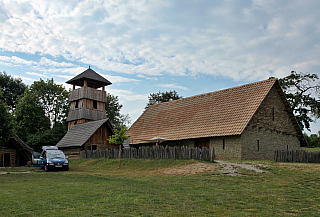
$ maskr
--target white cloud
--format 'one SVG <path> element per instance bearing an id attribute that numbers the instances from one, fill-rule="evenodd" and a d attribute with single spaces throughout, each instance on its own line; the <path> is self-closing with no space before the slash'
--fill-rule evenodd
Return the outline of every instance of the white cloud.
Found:
<path id="1" fill-rule="evenodd" d="M 113 83 L 117 83 L 132 82 L 138 82 L 140 81 L 136 79 L 128 78 L 119 76 L 115 76 L 104 74 L 100 74 L 108 80 Z"/>
<path id="2" fill-rule="evenodd" d="M 115 1 L 86 1 L 76 2 L 72 1 L 60 2 L 29 0 L 31 1 L 4 1 L 0 9 L 4 13 L 0 17 L 0 50 L 45 55 L 63 58 L 67 61 L 59 62 L 43 57 L 39 60 L 38 67 L 53 67 L 47 71 L 66 73 L 75 75 L 85 69 L 68 62 L 74 61 L 83 64 L 93 65 L 105 71 L 113 71 L 119 73 L 145 75 L 149 78 L 167 74 L 180 76 L 204 74 L 231 78 L 235 80 L 250 80 L 263 79 L 279 73 L 279 69 L 291 69 L 287 73 L 294 67 L 299 67 L 298 63 L 310 63 L 309 67 L 302 66 L 302 70 L 319 69 L 318 64 L 311 60 L 319 59 L 319 15 L 320 2 L 308 0 L 302 2 L 298 0 L 288 2 L 256 0 L 252 2 L 232 1 L 198 1 L 186 3 L 182 1 L 133 1 L 129 2 Z M 19 60 L 0 60 L 5 65 L 17 64 L 34 65 L 33 61 L 23 63 Z M 131 82 L 121 77 L 113 77 L 117 82 Z"/>
<path id="3" fill-rule="evenodd" d="M 55 76 L 60 78 L 64 78 L 68 80 L 72 79 L 74 76 L 60 75 L 55 75 Z"/>
<path id="4" fill-rule="evenodd" d="M 26 74 L 40 77 L 47 77 L 45 78 L 49 77 L 43 74 L 36 73 L 32 72 L 25 72 Z"/>
<path id="5" fill-rule="evenodd" d="M 61 85 L 67 90 L 70 90 L 68 89 L 72 90 L 73 89 L 73 85 L 68 84 L 64 82 L 55 82 L 56 84 Z"/>
<path id="6" fill-rule="evenodd" d="M 168 88 L 177 89 L 187 90 L 188 88 L 174 84 L 158 84 L 157 86 Z"/>
<path id="7" fill-rule="evenodd" d="M 62 73 L 66 73 L 74 75 L 77 75 L 86 70 L 86 68 L 82 67 L 77 67 L 73 68 L 68 68 L 57 70 Z"/>
<path id="8" fill-rule="evenodd" d="M 12 77 L 16 78 L 20 78 L 23 82 L 29 84 L 34 82 L 35 81 L 37 80 L 32 78 L 31 78 L 18 75 L 12 75 Z"/>
<path id="9" fill-rule="evenodd" d="M 40 59 L 39 64 L 44 66 L 51 67 L 73 67 L 74 65 L 75 64 L 63 62 L 59 62 L 53 61 L 44 57 L 40 57 L 42 58 Z"/>
<path id="10" fill-rule="evenodd" d="M 119 97 L 120 101 L 124 102 L 125 101 L 147 101 L 148 99 L 149 94 L 137 94 L 129 90 L 117 89 L 106 88 L 106 91 L 110 93 Z"/>
<path id="11" fill-rule="evenodd" d="M 29 61 L 16 56 L 9 57 L 7 56 L 0 56 L 0 61 L 7 62 L 8 64 L 15 65 L 25 65 L 29 66 L 34 65 L 37 63 L 34 61 Z"/>

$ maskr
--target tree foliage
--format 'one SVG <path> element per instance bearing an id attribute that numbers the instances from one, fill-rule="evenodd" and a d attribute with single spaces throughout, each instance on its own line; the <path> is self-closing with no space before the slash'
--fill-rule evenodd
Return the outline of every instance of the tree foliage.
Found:
<path id="1" fill-rule="evenodd" d="M 30 89 L 26 89 L 24 95 L 20 97 L 14 113 L 15 127 L 15 131 L 20 138 L 25 141 L 28 145 L 36 150 L 40 150 L 43 145 L 56 145 L 59 140 L 64 136 L 67 131 L 67 125 L 66 121 L 69 108 L 69 93 L 63 86 L 55 84 L 52 79 L 48 79 L 46 82 L 40 79 L 40 81 L 35 81 L 30 87 Z"/>
<path id="2" fill-rule="evenodd" d="M 164 102 L 166 102 L 183 98 L 182 96 L 178 96 L 180 95 L 174 90 L 170 90 L 168 93 L 168 91 L 156 93 L 151 93 L 148 97 L 149 101 L 146 107 L 144 108 L 148 108 L 150 105 L 157 104 Z"/>
<path id="3" fill-rule="evenodd" d="M 4 101 L 0 99 L 0 137 L 0 145 L 4 144 L 10 137 L 12 129 L 12 117 L 9 111 L 8 107 Z M 4 95 L 3 94 L 0 87 L 0 96 Z"/>
<path id="4" fill-rule="evenodd" d="M 38 132 L 34 134 L 29 135 L 27 140 L 27 144 L 32 147 L 33 147 L 34 150 L 41 151 L 41 147 L 44 146 L 53 146 L 57 144 L 66 133 L 67 131 L 67 123 L 65 122 L 63 123 L 56 123 L 52 129 L 48 129 L 43 132 Z"/>
<path id="5" fill-rule="evenodd" d="M 0 99 L 1 99 L 9 106 L 9 110 L 12 112 L 15 108 L 17 103 L 17 98 L 24 93 L 24 92 L 27 87 L 22 81 L 20 78 L 14 78 L 10 75 L 9 75 L 4 71 L 5 72 L 0 72 L 0 87 L 2 88 L 3 94 Z"/>
<path id="6" fill-rule="evenodd" d="M 107 140 L 112 144 L 120 145 L 119 146 L 119 169 L 121 166 L 121 146 L 124 142 L 124 141 L 130 137 L 126 136 L 127 128 L 125 125 L 121 125 L 119 129 L 114 129 L 114 134 L 110 136 Z"/>
<path id="7" fill-rule="evenodd" d="M 67 118 L 70 105 L 69 102 L 69 92 L 63 86 L 54 83 L 53 79 L 49 79 L 48 78 L 46 82 L 40 78 L 40 81 L 35 81 L 30 87 L 30 91 L 36 95 L 40 104 L 44 110 L 46 117 L 50 119 L 51 125 L 52 127 L 57 123 L 65 122 Z"/>
<path id="8" fill-rule="evenodd" d="M 37 134 L 43 134 L 45 131 L 50 129 L 50 121 L 48 117 L 46 117 L 45 112 L 42 106 L 39 101 L 38 96 L 34 93 L 27 89 L 25 92 L 24 96 L 18 99 L 18 103 L 15 112 L 14 120 L 15 124 L 15 130 L 18 136 L 24 141 L 28 144 L 28 140 L 32 135 Z"/>
<path id="9" fill-rule="evenodd" d="M 309 137 L 305 132 L 304 137 L 305 137 L 307 141 L 309 146 L 318 147 L 320 147 L 320 131 L 318 131 L 318 134 L 311 134 Z"/>
<path id="10" fill-rule="evenodd" d="M 301 72 L 299 73 L 292 71 L 291 74 L 279 80 L 280 84 L 284 91 L 287 99 L 290 104 L 294 114 L 296 118 L 302 129 L 305 128 L 310 131 L 310 122 L 312 122 L 316 119 L 320 117 L 320 107 L 319 94 L 320 86 L 318 81 L 319 77 L 315 74 L 311 74 L 307 73 L 307 74 Z"/>
<path id="11" fill-rule="evenodd" d="M 130 118 L 128 114 L 126 115 L 121 114 L 120 111 L 122 109 L 123 105 L 120 104 L 119 101 L 118 97 L 108 93 L 107 96 L 107 101 L 105 105 L 106 114 L 112 124 L 114 128 L 120 128 L 121 125 L 127 125 L 131 123 Z"/>
<path id="12" fill-rule="evenodd" d="M 123 144 L 124 141 L 130 137 L 126 136 L 127 128 L 125 125 L 121 125 L 119 129 L 114 129 L 114 134 L 109 137 L 108 140 L 110 143 L 114 144 L 119 145 Z"/>

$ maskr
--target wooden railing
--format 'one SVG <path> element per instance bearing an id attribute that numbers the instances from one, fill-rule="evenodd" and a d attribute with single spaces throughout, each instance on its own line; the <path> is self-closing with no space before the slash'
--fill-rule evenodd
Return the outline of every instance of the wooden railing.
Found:
<path id="1" fill-rule="evenodd" d="M 101 102 L 107 102 L 107 98 L 106 91 L 99 90 L 89 87 L 81 87 L 81 88 L 73 90 L 70 94 L 69 99 L 70 102 L 85 98 L 95 100 Z"/>
<path id="2" fill-rule="evenodd" d="M 68 116 L 67 121 L 78 120 L 82 119 L 93 120 L 98 120 L 105 119 L 106 117 L 106 112 L 104 111 L 100 111 L 95 109 L 79 108 L 80 109 L 70 110 Z"/>
<path id="3" fill-rule="evenodd" d="M 167 147 L 159 146 L 155 146 L 151 147 L 147 146 L 142 146 L 137 149 L 137 148 L 122 149 L 121 154 L 121 158 L 125 158 L 148 159 L 156 159 L 160 158 L 165 159 L 191 159 L 207 161 L 214 161 L 214 148 L 209 148 L 203 147 L 202 149 L 195 147 L 189 147 L 183 146 L 179 147 L 175 146 L 173 147 L 165 146 Z M 94 150 L 96 151 L 84 150 L 80 152 L 80 158 L 100 158 L 119 159 L 119 149 L 113 149 L 109 150 L 107 149 L 105 150 Z"/>
<path id="4" fill-rule="evenodd" d="M 274 156 L 274 161 L 279 162 L 291 162 L 310 163 L 320 163 L 320 152 L 318 153 L 306 152 L 308 151 L 302 150 L 276 150 Z"/>

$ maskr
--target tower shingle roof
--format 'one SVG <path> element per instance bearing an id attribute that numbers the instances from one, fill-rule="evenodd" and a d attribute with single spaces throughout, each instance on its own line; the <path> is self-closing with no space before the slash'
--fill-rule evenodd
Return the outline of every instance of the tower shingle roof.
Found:
<path id="1" fill-rule="evenodd" d="M 76 76 L 65 83 L 76 85 L 79 86 L 84 86 L 84 80 L 87 79 L 88 81 L 88 86 L 98 88 L 104 86 L 111 85 L 112 83 L 100 75 L 89 67 L 89 68 L 80 74 Z"/>

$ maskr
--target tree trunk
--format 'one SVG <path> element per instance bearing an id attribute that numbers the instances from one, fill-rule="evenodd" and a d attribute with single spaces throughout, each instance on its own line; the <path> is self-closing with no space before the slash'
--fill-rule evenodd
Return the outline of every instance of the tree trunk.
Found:
<path id="1" fill-rule="evenodd" d="M 119 146 L 119 168 L 121 168 L 121 143 Z"/>

